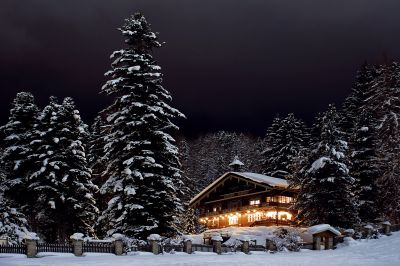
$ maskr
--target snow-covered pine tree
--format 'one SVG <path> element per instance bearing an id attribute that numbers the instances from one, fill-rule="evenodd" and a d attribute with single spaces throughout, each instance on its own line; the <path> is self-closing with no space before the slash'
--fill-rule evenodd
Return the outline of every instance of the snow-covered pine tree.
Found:
<path id="1" fill-rule="evenodd" d="M 24 237 L 28 232 L 28 224 L 26 219 L 22 213 L 15 208 L 11 208 L 10 206 L 13 205 L 10 201 L 4 197 L 4 192 L 6 188 L 5 179 L 6 181 L 6 174 L 2 164 L 0 164 L 0 239 L 7 239 L 9 244 L 16 244 L 21 242 Z M 0 148 L 0 154 L 2 151 Z"/>
<path id="2" fill-rule="evenodd" d="M 261 159 L 261 140 L 250 135 L 246 134 L 238 134 L 233 132 L 219 131 L 219 132 L 202 135 L 193 140 L 188 141 L 190 149 L 188 164 L 184 164 L 183 170 L 190 178 L 193 182 L 193 192 L 196 194 L 224 173 L 232 170 L 229 165 L 232 161 L 235 155 L 238 155 L 240 159 L 244 164 L 241 171 L 259 172 L 260 167 L 259 163 Z"/>
<path id="3" fill-rule="evenodd" d="M 366 102 L 371 95 L 371 87 L 374 86 L 375 80 L 378 74 L 376 68 L 372 65 L 364 63 L 360 69 L 357 73 L 356 77 L 356 81 L 352 87 L 350 95 L 346 98 L 343 104 L 341 112 L 341 119 L 340 126 L 349 137 L 354 131 L 355 126 L 355 122 L 361 110 L 365 109 Z"/>
<path id="4" fill-rule="evenodd" d="M 27 220 L 23 214 L 15 208 L 9 207 L 9 203 L 5 199 L 1 200 L 0 198 L 0 239 L 7 239 L 9 244 L 16 244 L 21 243 L 25 236 L 29 235 L 28 225 Z"/>
<path id="5" fill-rule="evenodd" d="M 374 117 L 378 122 L 376 127 L 377 133 L 377 150 L 380 160 L 380 165 L 383 172 L 382 177 L 378 180 L 380 208 L 382 210 L 384 218 L 389 218 L 396 222 L 400 222 L 400 164 L 399 166 L 400 143 L 400 65 L 396 62 L 381 66 L 377 69 L 379 74 L 370 90 L 370 97 L 365 101 Z"/>
<path id="6" fill-rule="evenodd" d="M 300 210 L 297 218 L 302 223 L 313 225 L 323 223 L 327 223 L 333 226 L 346 227 L 354 225 L 358 220 L 356 204 L 353 191 L 354 183 L 354 179 L 349 176 L 349 172 L 345 155 L 347 148 L 347 142 L 343 139 L 344 133 L 338 128 L 339 116 L 334 106 L 330 105 L 328 110 L 318 117 L 316 126 L 320 132 L 320 137 L 318 142 L 311 154 L 308 167 L 304 172 L 305 175 L 302 181 L 295 208 Z"/>
<path id="7" fill-rule="evenodd" d="M 100 186 L 105 182 L 104 177 L 100 174 L 105 170 L 106 166 L 104 161 L 104 147 L 105 143 L 103 141 L 102 134 L 104 134 L 103 129 L 105 125 L 105 122 L 102 116 L 97 116 L 94 121 L 91 127 L 89 139 L 88 144 L 89 149 L 88 150 L 88 164 L 92 171 L 92 180 L 94 184 Z"/>
<path id="8" fill-rule="evenodd" d="M 62 104 L 58 104 L 55 97 L 51 97 L 50 102 L 44 109 L 39 117 L 39 121 L 34 134 L 33 147 L 34 153 L 31 157 L 35 164 L 30 177 L 29 189 L 37 200 L 31 202 L 32 215 L 37 222 L 37 230 L 49 241 L 61 241 L 66 239 L 75 232 L 81 232 L 90 235 L 94 234 L 93 226 L 98 212 L 93 195 L 97 188 L 90 180 L 91 176 L 91 171 L 87 166 L 85 150 L 85 142 L 88 136 L 87 127 L 80 118 L 79 112 L 71 98 L 65 98 Z"/>
<path id="9" fill-rule="evenodd" d="M 362 222 L 373 222 L 378 216 L 377 204 L 378 194 L 376 183 L 382 174 L 382 169 L 377 154 L 377 138 L 376 133 L 377 121 L 373 114 L 373 107 L 368 102 L 376 92 L 375 88 L 377 84 L 376 79 L 380 74 L 376 67 L 365 63 L 357 73 L 356 80 L 352 88 L 351 94 L 345 100 L 341 113 L 341 128 L 346 134 L 349 140 L 349 157 L 351 162 L 349 165 L 351 175 L 356 179 L 356 184 L 355 191 L 359 209 L 359 216 Z"/>
<path id="10" fill-rule="evenodd" d="M 127 45 L 125 49 L 116 51 L 110 56 L 113 60 L 112 67 L 106 74 L 110 78 L 102 88 L 101 93 L 114 97 L 114 103 L 99 114 L 105 116 L 107 123 L 103 129 L 103 137 L 98 140 L 106 143 L 104 149 L 104 161 L 107 167 L 102 174 L 108 178 L 101 188 L 101 193 L 109 200 L 107 208 L 103 212 L 99 219 L 99 226 L 110 235 L 117 233 L 123 233 L 129 236 L 145 238 L 151 233 L 170 235 L 177 233 L 174 223 L 175 217 L 181 208 L 179 187 L 181 183 L 180 165 L 175 141 L 167 131 L 179 129 L 170 121 L 184 115 L 170 106 L 171 96 L 169 92 L 162 87 L 162 75 L 159 67 L 151 55 L 152 49 L 161 47 L 156 34 L 152 32 L 144 16 L 138 13 L 125 20 L 124 25 L 119 29 Z"/>
<path id="11" fill-rule="evenodd" d="M 300 156 L 304 156 L 306 148 L 308 149 L 310 133 L 303 121 L 295 117 L 293 113 L 289 113 L 285 118 L 276 117 L 267 132 L 265 142 L 265 147 L 262 153 L 263 158 L 261 163 L 263 167 L 262 172 L 265 174 L 276 177 L 290 179 L 293 172 L 293 165 L 298 161 Z"/>
<path id="12" fill-rule="evenodd" d="M 4 149 L 0 156 L 0 165 L 6 177 L 4 181 L 4 193 L 6 198 L 12 201 L 19 206 L 23 206 L 27 202 L 32 200 L 27 193 L 21 193 L 27 186 L 27 174 L 32 165 L 29 159 L 29 157 L 32 152 L 30 143 L 34 125 L 36 124 L 39 109 L 34 102 L 34 98 L 32 94 L 28 92 L 19 92 L 13 101 L 8 122 L 0 128 L 3 138 L 1 142 L 1 145 Z"/>
<path id="13" fill-rule="evenodd" d="M 379 165 L 379 161 L 376 150 L 376 129 L 375 131 L 376 122 L 366 109 L 360 109 L 358 116 L 355 121 L 353 132 L 350 132 L 350 151 L 351 169 L 350 167 L 351 176 L 355 178 L 355 193 L 359 211 L 359 217 L 361 221 L 366 223 L 371 222 L 375 222 L 379 216 L 378 205 L 378 191 L 376 183 L 382 174 Z"/>
<path id="14" fill-rule="evenodd" d="M 177 141 L 177 145 L 179 150 L 179 158 L 181 163 L 182 177 L 182 183 L 179 189 L 181 190 L 182 194 L 181 200 L 184 211 L 177 214 L 176 223 L 179 231 L 185 234 L 193 234 L 198 232 L 196 230 L 199 225 L 199 220 L 194 209 L 190 208 L 189 205 L 190 200 L 195 196 L 197 190 L 196 189 L 197 184 L 188 173 L 190 167 L 191 161 L 190 150 L 190 146 L 187 140 L 183 137 Z"/>

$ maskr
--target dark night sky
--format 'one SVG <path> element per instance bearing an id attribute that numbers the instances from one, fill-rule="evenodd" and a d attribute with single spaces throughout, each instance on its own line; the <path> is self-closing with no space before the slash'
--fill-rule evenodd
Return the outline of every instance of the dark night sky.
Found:
<path id="1" fill-rule="evenodd" d="M 111 101 L 98 93 L 105 80 L 103 73 L 109 69 L 111 52 L 123 47 L 122 38 L 115 29 L 122 24 L 124 18 L 137 11 L 142 11 L 151 24 L 154 31 L 160 32 L 160 40 L 167 42 L 155 55 L 165 74 L 164 85 L 174 96 L 173 105 L 185 113 L 189 119 L 180 123 L 185 134 L 193 134 L 221 129 L 249 132 L 262 135 L 276 113 L 284 114 L 293 112 L 310 123 L 314 115 L 332 102 L 339 104 L 350 90 L 356 70 L 365 60 L 375 63 L 380 61 L 384 53 L 395 59 L 400 58 L 400 1 L 370 0 L 305 0 L 299 1 L 271 0 L 142 0 L 119 1 L 101 0 L 42 0 L 30 1 L 0 0 L 0 125 L 6 122 L 10 102 L 18 91 L 28 90 L 34 93 L 40 106 L 44 106 L 49 95 L 74 97 L 87 123 L 91 122 L 96 113 Z"/>

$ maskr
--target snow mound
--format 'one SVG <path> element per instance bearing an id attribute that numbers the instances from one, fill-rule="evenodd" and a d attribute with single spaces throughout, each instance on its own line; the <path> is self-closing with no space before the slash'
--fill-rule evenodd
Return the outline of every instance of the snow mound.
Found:
<path id="1" fill-rule="evenodd" d="M 344 237 L 343 239 L 343 243 L 340 244 L 343 246 L 352 246 L 357 245 L 361 242 L 359 242 L 355 240 L 351 237 Z"/>

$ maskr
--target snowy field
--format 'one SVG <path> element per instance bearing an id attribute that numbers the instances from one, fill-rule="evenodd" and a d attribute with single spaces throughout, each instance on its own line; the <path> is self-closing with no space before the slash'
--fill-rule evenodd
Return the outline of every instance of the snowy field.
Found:
<path id="1" fill-rule="evenodd" d="M 231 254 L 217 255 L 213 253 L 198 253 L 190 255 L 182 253 L 165 255 L 139 254 L 119 257 L 107 254 L 88 254 L 83 257 L 75 257 L 71 254 L 66 254 L 42 253 L 40 258 L 31 259 L 27 259 L 24 255 L 0 254 L 0 265 L 3 266 L 111 266 L 151 266 L 155 265 L 166 266 L 174 265 L 185 266 L 208 266 L 212 265 L 219 266 L 233 266 L 252 265 L 256 266 L 265 265 L 271 266 L 275 265 L 284 266 L 304 266 L 325 265 L 353 266 L 357 265 L 368 266 L 400 266 L 400 232 L 396 232 L 392 236 L 388 237 L 384 236 L 377 240 L 371 240 L 359 242 L 353 242 L 348 246 L 340 246 L 337 250 L 319 251 L 303 250 L 297 253 L 287 253 L 271 254 L 259 252 L 247 255 L 241 253 Z"/>

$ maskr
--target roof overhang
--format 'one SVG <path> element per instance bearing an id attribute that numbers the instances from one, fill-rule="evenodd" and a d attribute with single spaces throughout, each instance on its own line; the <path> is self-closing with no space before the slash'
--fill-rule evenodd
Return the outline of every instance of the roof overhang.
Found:
<path id="1" fill-rule="evenodd" d="M 288 187 L 273 186 L 263 182 L 257 182 L 257 181 L 247 177 L 243 174 L 236 172 L 227 172 L 218 178 L 194 197 L 189 203 L 189 207 L 194 207 L 203 199 L 212 192 L 218 187 L 223 185 L 226 180 L 226 179 L 234 177 L 245 182 L 252 183 L 255 185 L 263 187 L 266 189 L 276 188 L 285 189 Z"/>

